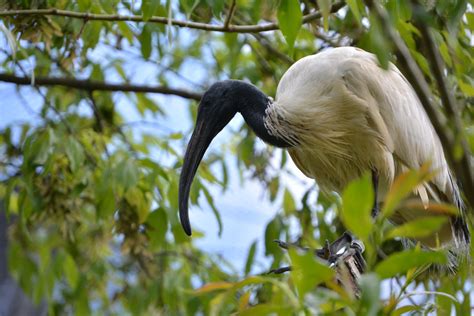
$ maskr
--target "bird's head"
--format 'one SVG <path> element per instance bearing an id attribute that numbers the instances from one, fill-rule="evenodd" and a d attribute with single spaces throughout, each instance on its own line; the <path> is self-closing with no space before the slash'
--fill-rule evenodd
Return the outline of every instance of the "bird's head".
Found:
<path id="1" fill-rule="evenodd" d="M 238 107 L 238 100 L 236 98 L 236 86 L 239 81 L 229 80 L 214 83 L 204 94 L 199 105 L 195 127 L 185 153 L 179 184 L 179 212 L 181 223 L 187 235 L 191 235 L 191 229 L 188 212 L 188 202 L 191 185 L 196 172 L 205 152 L 216 135 L 226 126 L 239 110 Z"/>
<path id="2" fill-rule="evenodd" d="M 270 144 L 280 147 L 286 147 L 290 146 L 284 140 L 270 134 L 266 129 L 264 121 L 266 110 L 270 100 L 264 93 L 251 84 L 242 81 L 234 80 L 225 80 L 213 84 L 204 94 L 199 105 L 197 116 L 196 125 L 186 150 L 180 177 L 179 190 L 179 212 L 181 223 L 187 235 L 191 235 L 191 230 L 188 212 L 188 202 L 191 184 L 205 152 L 216 135 L 227 125 L 237 112 L 241 113 L 247 123 L 261 139 Z"/>

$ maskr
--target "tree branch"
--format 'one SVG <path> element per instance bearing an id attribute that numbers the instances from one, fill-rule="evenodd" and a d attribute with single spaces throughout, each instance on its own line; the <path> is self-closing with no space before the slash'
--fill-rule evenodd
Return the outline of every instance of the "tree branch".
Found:
<path id="1" fill-rule="evenodd" d="M 145 21 L 142 15 L 99 14 L 84 12 L 76 12 L 51 8 L 49 9 L 12 10 L 0 12 L 0 17 L 13 16 L 32 16 L 36 15 L 43 16 L 59 16 L 80 19 L 88 21 L 120 21 L 143 22 L 165 24 L 188 28 L 210 31 L 238 33 L 256 33 L 280 29 L 278 23 L 274 22 L 257 25 L 218 25 L 195 22 L 170 19 L 168 17 L 154 16 Z M 322 17 L 320 12 L 314 12 L 304 16 L 302 23 L 305 24 Z M 331 8 L 332 13 L 337 11 L 345 6 L 345 2 L 343 1 L 334 4 Z"/>
<path id="2" fill-rule="evenodd" d="M 10 74 L 0 73 L 0 81 L 13 83 L 19 85 L 49 86 L 57 85 L 72 88 L 89 91 L 109 91 L 126 92 L 149 93 L 156 93 L 168 95 L 174 95 L 198 101 L 202 98 L 202 94 L 182 89 L 178 89 L 160 86 L 137 85 L 133 84 L 124 84 L 110 83 L 99 81 L 84 79 L 64 78 L 42 77 L 35 77 L 34 83 L 30 77 L 20 77 Z"/>
<path id="3" fill-rule="evenodd" d="M 464 151 L 461 159 L 456 158 L 453 151 L 456 146 L 456 142 L 453 133 L 447 128 L 445 128 L 447 121 L 445 117 L 433 106 L 432 101 L 434 99 L 429 86 L 424 77 L 422 72 L 411 55 L 408 48 L 399 35 L 392 26 L 387 12 L 375 0 L 365 0 L 365 2 L 370 9 L 377 17 L 380 21 L 384 32 L 389 37 L 393 44 L 399 61 L 406 70 L 406 75 L 418 96 L 441 142 L 447 159 L 454 171 L 457 179 L 461 182 L 462 187 L 469 204 L 474 208 L 474 184 L 472 180 L 471 170 L 469 167 L 469 152 Z M 445 104 L 443 105 L 446 107 L 450 106 Z M 438 67 L 433 64 L 432 67 Z M 467 169 L 464 168 L 467 164 Z"/>
<path id="4" fill-rule="evenodd" d="M 224 22 L 224 29 L 228 29 L 229 26 L 233 16 L 235 8 L 236 8 L 236 0 L 233 0 L 230 6 L 228 14 Z"/>

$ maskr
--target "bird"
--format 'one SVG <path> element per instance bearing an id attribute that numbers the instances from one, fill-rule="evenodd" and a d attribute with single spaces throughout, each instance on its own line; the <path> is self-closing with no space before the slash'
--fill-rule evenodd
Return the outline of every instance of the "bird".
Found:
<path id="1" fill-rule="evenodd" d="M 188 203 L 191 184 L 205 152 L 214 138 L 231 120 L 238 112 L 242 115 L 247 125 L 267 144 L 285 149 L 303 174 L 315 180 L 321 190 L 341 193 L 350 182 L 370 171 L 375 194 L 373 216 L 377 211 L 397 176 L 409 170 L 418 169 L 429 162 L 429 171 L 434 173 L 434 177 L 415 188 L 413 195 L 425 206 L 419 209 L 398 210 L 389 220 L 398 225 L 429 215 L 429 203 L 446 202 L 457 206 L 459 212 L 433 234 L 419 240 L 424 247 L 432 249 L 439 247 L 448 248 L 455 258 L 469 249 L 470 237 L 460 190 L 446 160 L 441 143 L 413 87 L 394 64 L 390 63 L 386 69 L 381 67 L 375 55 L 357 47 L 337 47 L 304 57 L 290 66 L 279 82 L 274 100 L 250 83 L 238 80 L 225 80 L 214 83 L 204 94 L 199 105 L 195 127 L 185 153 L 179 183 L 179 215 L 185 233 L 190 236 L 192 232 L 189 220 Z"/>

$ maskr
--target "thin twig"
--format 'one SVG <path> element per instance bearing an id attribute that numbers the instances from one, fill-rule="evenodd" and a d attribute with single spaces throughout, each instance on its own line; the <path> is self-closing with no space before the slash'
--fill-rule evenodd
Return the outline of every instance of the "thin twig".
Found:
<path id="1" fill-rule="evenodd" d="M 33 83 L 37 86 L 46 86 L 55 85 L 84 90 L 89 91 L 111 91 L 128 92 L 151 93 L 157 93 L 169 95 L 174 95 L 189 99 L 200 101 L 202 94 L 181 89 L 177 89 L 161 86 L 154 86 L 130 84 L 118 84 L 86 79 L 63 78 L 45 77 L 35 77 L 35 82 Z M 20 85 L 31 85 L 31 78 L 27 76 L 21 77 L 10 74 L 0 73 L 0 81 L 14 83 Z"/>
<path id="2" fill-rule="evenodd" d="M 118 21 L 145 22 L 145 20 L 142 15 L 99 14 L 84 12 L 78 12 L 51 8 L 49 9 L 12 10 L 0 11 L 0 17 L 12 16 L 16 17 L 21 16 L 59 16 L 86 20 L 89 21 Z M 227 29 L 224 25 L 218 25 L 170 19 L 168 17 L 154 16 L 146 21 L 148 23 L 155 23 L 202 30 L 209 31 L 241 33 L 255 33 L 276 30 L 280 28 L 277 22 L 272 22 L 264 24 L 254 25 L 228 25 Z M 304 16 L 302 22 L 304 24 L 320 18 L 322 16 L 320 12 L 314 12 Z M 331 9 L 333 13 L 345 6 L 343 1 L 334 4 Z"/>
<path id="3" fill-rule="evenodd" d="M 287 64 L 292 65 L 295 61 L 290 57 L 279 50 L 273 46 L 267 38 L 261 34 L 256 34 L 254 33 L 252 34 L 256 39 L 263 47 L 267 49 L 268 52 Z"/>
<path id="4" fill-rule="evenodd" d="M 331 37 L 327 35 L 314 28 L 313 31 L 313 35 L 317 38 L 328 44 L 331 47 L 340 47 L 341 45 L 336 41 L 330 38 Z"/>
<path id="5" fill-rule="evenodd" d="M 89 94 L 90 104 L 93 111 L 94 116 L 97 122 L 99 128 L 99 132 L 103 132 L 105 130 L 105 126 L 103 118 L 101 113 L 98 107 L 94 97 L 93 95 L 93 91 L 89 91 Z"/>
<path id="6" fill-rule="evenodd" d="M 236 6 L 236 0 L 233 0 L 230 7 L 229 11 L 224 23 L 224 29 L 228 29 L 234 13 Z"/>

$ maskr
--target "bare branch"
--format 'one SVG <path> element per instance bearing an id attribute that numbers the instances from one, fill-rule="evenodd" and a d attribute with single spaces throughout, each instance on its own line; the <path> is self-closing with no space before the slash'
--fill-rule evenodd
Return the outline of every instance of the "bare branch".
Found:
<path id="1" fill-rule="evenodd" d="M 168 95 L 174 95 L 189 99 L 200 101 L 202 94 L 182 89 L 178 89 L 160 86 L 137 85 L 124 83 L 122 84 L 110 83 L 85 79 L 64 78 L 42 77 L 35 77 L 34 84 L 36 86 L 49 86 L 53 85 L 62 86 L 89 91 L 109 91 L 126 92 L 149 93 L 156 93 Z M 0 81 L 14 83 L 18 85 L 31 85 L 32 81 L 30 77 L 20 77 L 10 74 L 0 73 Z"/>
<path id="2" fill-rule="evenodd" d="M 471 173 L 469 151 L 463 151 L 463 155 L 461 159 L 455 157 L 453 150 L 456 146 L 455 137 L 449 128 L 446 128 L 447 122 L 446 118 L 438 111 L 432 103 L 434 99 L 429 86 L 424 77 L 422 72 L 411 55 L 408 48 L 399 35 L 390 23 L 389 17 L 385 9 L 380 6 L 377 1 L 369 0 L 364 1 L 370 9 L 379 19 L 384 32 L 389 37 L 393 44 L 399 60 L 406 70 L 406 75 L 417 94 L 443 146 L 444 152 L 458 179 L 461 183 L 465 195 L 471 206 L 474 207 L 474 185 Z M 433 64 L 433 60 L 431 67 L 436 68 L 440 65 Z M 451 105 L 443 104 L 447 108 Z"/>
<path id="3" fill-rule="evenodd" d="M 99 14 L 84 12 L 77 12 L 52 8 L 49 9 L 12 10 L 0 12 L 0 17 L 13 16 L 32 16 L 36 15 L 41 16 L 59 16 L 86 20 L 87 21 L 118 21 L 145 22 L 145 21 L 142 15 Z M 154 16 L 146 21 L 148 23 L 156 23 L 209 31 L 237 33 L 256 33 L 280 29 L 278 23 L 274 22 L 257 25 L 227 25 L 218 25 L 170 19 L 168 17 Z M 305 24 L 322 17 L 320 12 L 314 12 L 304 16 L 302 23 Z M 331 12 L 335 12 L 345 6 L 344 0 L 332 5 Z"/>

